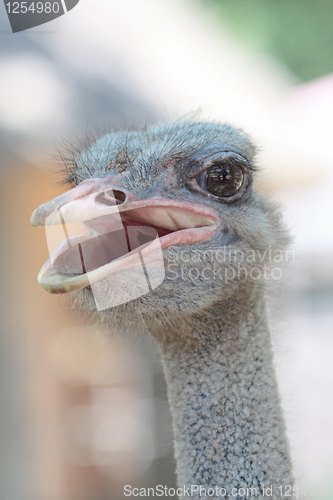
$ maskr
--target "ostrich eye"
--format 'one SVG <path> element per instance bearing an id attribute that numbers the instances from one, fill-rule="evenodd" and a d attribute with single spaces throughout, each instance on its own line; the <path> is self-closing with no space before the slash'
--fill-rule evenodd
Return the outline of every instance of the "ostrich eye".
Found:
<path id="1" fill-rule="evenodd" d="M 198 185 L 204 190 L 218 197 L 230 197 L 236 194 L 242 186 L 244 181 L 244 177 L 243 170 L 238 166 L 228 162 L 217 161 L 197 175 L 196 178 Z"/>

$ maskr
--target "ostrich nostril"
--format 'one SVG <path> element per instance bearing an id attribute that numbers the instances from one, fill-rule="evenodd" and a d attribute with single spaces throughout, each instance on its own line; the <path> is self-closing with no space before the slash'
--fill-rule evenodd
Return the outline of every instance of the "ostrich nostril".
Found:
<path id="1" fill-rule="evenodd" d="M 113 197 L 119 202 L 123 203 L 126 199 L 126 194 L 124 192 L 117 190 L 113 190 Z"/>
<path id="2" fill-rule="evenodd" d="M 113 190 L 109 190 L 101 193 L 97 195 L 96 200 L 96 202 L 101 203 L 112 206 L 122 204 L 125 200 L 127 195 L 123 192 L 118 190 Z"/>

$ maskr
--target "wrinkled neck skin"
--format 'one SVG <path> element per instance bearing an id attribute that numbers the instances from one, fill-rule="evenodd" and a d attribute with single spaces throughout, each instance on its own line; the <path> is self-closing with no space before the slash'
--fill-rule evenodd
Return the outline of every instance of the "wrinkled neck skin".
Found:
<path id="1" fill-rule="evenodd" d="M 175 439 L 175 453 L 179 486 L 189 487 L 193 485 L 216 489 L 211 498 L 221 498 L 225 488 L 225 498 L 269 497 L 277 499 L 284 495 L 286 485 L 294 485 L 289 449 L 273 363 L 270 336 L 266 311 L 263 297 L 258 297 L 259 290 L 252 296 L 244 315 L 230 312 L 231 304 L 221 302 L 214 305 L 214 312 L 189 318 L 186 329 L 180 327 L 178 331 L 166 330 L 164 339 L 158 338 L 168 389 L 168 395 L 172 413 Z M 205 497 L 204 490 L 194 488 L 191 493 L 195 499 Z M 245 488 L 241 493 L 237 495 L 238 488 Z M 183 341 L 191 335 L 191 341 Z M 257 488 L 251 491 L 246 488 Z"/>

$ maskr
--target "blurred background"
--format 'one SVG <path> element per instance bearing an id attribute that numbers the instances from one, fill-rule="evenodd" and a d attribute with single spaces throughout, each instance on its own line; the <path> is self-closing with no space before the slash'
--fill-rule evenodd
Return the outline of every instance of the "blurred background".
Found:
<path id="1" fill-rule="evenodd" d="M 333 196 L 332 121 L 333 111 L 333 6 L 332 0 L 98 0 L 83 0 L 69 13 L 45 25 L 15 34 L 11 32 L 4 5 L 0 5 L 0 160 L 1 275 L 0 288 L 0 500 L 107 500 L 123 498 L 123 486 L 175 485 L 171 422 L 163 377 L 155 346 L 148 337 L 132 343 L 108 338 L 94 325 L 79 325 L 60 299 L 49 295 L 36 283 L 36 275 L 48 256 L 44 229 L 29 228 L 29 217 L 34 208 L 64 191 L 57 173 L 56 146 L 83 136 L 88 132 L 123 127 L 140 127 L 146 123 L 192 116 L 222 121 L 244 128 L 260 147 L 258 163 L 264 168 L 257 181 L 258 188 L 283 204 L 286 221 L 294 237 L 295 262 L 290 265 L 278 297 L 278 313 L 274 313 L 273 338 L 278 376 L 283 396 L 297 479 L 303 491 L 308 487 L 308 496 L 333 499 L 333 362 L 333 235 L 332 228 Z"/>

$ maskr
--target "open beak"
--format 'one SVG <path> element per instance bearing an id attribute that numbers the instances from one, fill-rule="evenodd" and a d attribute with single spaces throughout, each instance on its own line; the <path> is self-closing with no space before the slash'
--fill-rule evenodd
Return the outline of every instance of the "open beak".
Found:
<path id="1" fill-rule="evenodd" d="M 93 284 L 113 274 L 141 266 L 143 262 L 158 266 L 163 260 L 162 249 L 177 245 L 191 245 L 211 239 L 219 226 L 218 213 L 212 208 L 197 204 L 158 197 L 142 200 L 136 198 L 134 194 L 118 186 L 111 178 L 86 180 L 70 191 L 38 207 L 31 216 L 30 224 L 34 226 L 45 225 L 50 257 L 45 263 L 38 276 L 38 283 L 50 293 L 64 293 L 76 291 Z"/>

